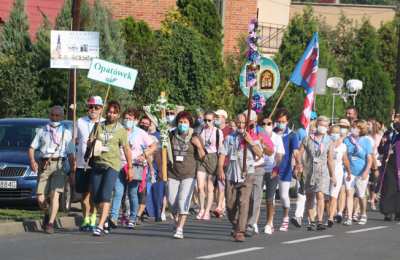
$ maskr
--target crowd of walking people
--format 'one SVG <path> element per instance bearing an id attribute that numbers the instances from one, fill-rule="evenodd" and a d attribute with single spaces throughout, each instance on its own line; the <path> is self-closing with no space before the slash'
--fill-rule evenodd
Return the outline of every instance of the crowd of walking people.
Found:
<path id="1" fill-rule="evenodd" d="M 174 225 L 173 238 L 184 239 L 184 227 L 189 215 L 206 224 L 212 217 L 221 218 L 226 215 L 232 226 L 231 235 L 235 241 L 244 241 L 248 237 L 261 232 L 271 236 L 275 232 L 287 232 L 291 224 L 299 228 L 304 226 L 310 231 L 327 229 L 341 223 L 348 226 L 355 224 L 364 225 L 368 222 L 367 207 L 376 210 L 378 206 L 386 221 L 400 220 L 400 114 L 394 114 L 390 126 L 386 127 L 375 119 L 359 120 L 356 107 L 347 108 L 345 116 L 335 122 L 324 116 L 313 117 L 309 129 L 300 128 L 295 130 L 288 110 L 281 108 L 270 118 L 252 111 L 229 116 L 223 109 L 205 112 L 198 110 L 195 116 L 187 111 L 167 111 L 167 119 L 170 126 L 168 152 L 168 179 L 164 180 L 161 173 L 162 163 L 160 134 L 156 125 L 147 114 L 137 109 L 127 108 L 123 111 L 119 103 L 113 100 L 104 105 L 101 97 L 93 96 L 87 100 L 87 115 L 77 120 L 75 134 L 62 123 L 64 112 L 61 106 L 52 107 L 49 114 L 50 122 L 37 133 L 29 150 L 31 168 L 38 173 L 37 197 L 39 205 L 45 213 L 43 222 L 45 233 L 54 233 L 54 223 L 58 209 L 58 200 L 68 179 L 77 192 L 83 195 L 81 200 L 83 220 L 80 230 L 98 236 L 106 235 L 113 229 L 123 227 L 133 229 L 143 221 L 146 215 L 157 221 L 166 221 L 169 215 Z M 278 221 L 279 225 L 274 224 L 275 212 L 282 207 L 282 219 Z M 266 218 L 262 219 L 260 213 L 265 198 Z M 293 205 L 295 209 L 292 217 L 290 209 Z M 259 230 L 260 224 L 265 224 L 263 230 Z M 35 156 L 36 149 L 40 157 Z"/>

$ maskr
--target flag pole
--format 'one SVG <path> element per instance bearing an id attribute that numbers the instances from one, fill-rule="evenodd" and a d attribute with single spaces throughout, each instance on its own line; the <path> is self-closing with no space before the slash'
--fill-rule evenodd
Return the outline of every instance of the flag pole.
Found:
<path id="1" fill-rule="evenodd" d="M 277 108 L 287 89 L 290 84 L 290 80 L 288 81 L 287 82 L 278 99 L 272 111 L 269 116 L 269 119 L 271 119 Z"/>
<path id="2" fill-rule="evenodd" d="M 167 180 L 167 148 L 164 143 L 163 145 L 162 143 L 162 160 L 161 158 L 162 165 L 162 169 L 161 167 L 162 173 L 162 178 L 165 183 Z M 163 107 L 160 112 L 161 112 L 161 121 L 163 121 L 166 117 L 166 109 L 167 108 Z M 161 98 L 165 97 L 166 95 L 164 91 L 163 90 L 160 94 Z"/>

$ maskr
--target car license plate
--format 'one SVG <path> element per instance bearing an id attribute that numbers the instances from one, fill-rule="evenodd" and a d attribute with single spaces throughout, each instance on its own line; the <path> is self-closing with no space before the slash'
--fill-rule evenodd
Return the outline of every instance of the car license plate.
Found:
<path id="1" fill-rule="evenodd" d="M 15 181 L 0 181 L 0 189 L 16 189 L 17 187 L 17 182 Z"/>

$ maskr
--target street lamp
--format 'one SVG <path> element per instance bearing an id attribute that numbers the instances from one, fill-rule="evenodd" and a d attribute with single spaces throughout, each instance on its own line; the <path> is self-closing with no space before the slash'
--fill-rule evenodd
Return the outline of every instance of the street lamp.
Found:
<path id="1" fill-rule="evenodd" d="M 333 124 L 335 120 L 334 115 L 335 117 L 335 98 L 336 96 L 340 96 L 346 103 L 348 99 L 348 97 L 352 98 L 353 102 L 353 106 L 355 106 L 355 101 L 356 97 L 361 89 L 363 88 L 363 82 L 357 79 L 351 79 L 346 82 L 346 86 L 347 92 L 343 91 L 344 81 L 342 78 L 338 77 L 331 77 L 330 79 L 329 77 L 326 83 L 327 87 L 331 88 L 333 92 L 332 95 L 332 112 L 331 121 Z"/>

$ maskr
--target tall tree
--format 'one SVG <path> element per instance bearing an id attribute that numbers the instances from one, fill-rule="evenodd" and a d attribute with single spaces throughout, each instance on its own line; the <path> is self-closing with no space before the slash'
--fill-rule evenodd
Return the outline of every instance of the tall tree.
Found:
<path id="1" fill-rule="evenodd" d="M 32 62 L 32 45 L 29 36 L 28 28 L 29 29 L 27 17 L 24 8 L 25 0 L 15 0 L 8 19 L 5 23 L 1 32 L 0 37 L 0 92 L 2 96 L 0 100 L 0 117 L 15 116 L 33 116 L 37 110 L 37 103 L 41 90 L 37 84 L 37 74 Z"/>
<path id="2" fill-rule="evenodd" d="M 309 40 L 311 39 L 314 32 L 319 32 L 319 45 L 320 49 L 319 66 L 321 68 L 327 68 L 330 75 L 337 76 L 339 72 L 336 62 L 330 51 L 327 41 L 327 36 L 328 32 L 321 31 L 319 24 L 321 23 L 314 15 L 313 11 L 310 7 L 305 9 L 302 15 L 297 15 L 291 20 L 289 24 L 278 53 L 275 59 L 280 69 L 282 82 L 280 86 L 284 86 L 293 71 L 296 64 L 304 52 Z M 294 118 L 298 119 L 301 113 L 305 96 L 303 89 L 294 86 L 290 86 L 281 102 L 280 106 L 287 107 Z M 323 114 L 329 116 L 331 113 L 331 94 L 329 89 L 325 96 L 318 96 L 316 100 L 316 105 L 318 114 Z M 275 103 L 283 88 L 281 87 L 277 92 L 269 103 L 270 105 L 268 111 L 269 113 L 271 108 Z M 337 104 L 338 108 L 343 107 L 343 105 L 340 106 L 340 100 Z M 338 115 L 342 112 L 340 109 L 336 111 Z"/>
<path id="3" fill-rule="evenodd" d="M 379 46 L 379 40 L 378 35 L 374 27 L 368 21 L 364 21 L 360 28 L 356 30 L 354 45 L 355 43 L 354 49 L 350 55 L 351 62 L 344 66 L 344 70 L 345 78 L 349 79 L 353 78 L 360 79 L 364 85 L 362 90 L 357 98 L 356 105 L 359 109 L 361 118 L 367 118 L 371 117 L 379 120 L 386 121 L 390 119 L 391 112 L 394 102 L 394 97 L 393 86 L 390 81 L 390 76 L 385 70 L 378 52 Z"/>

